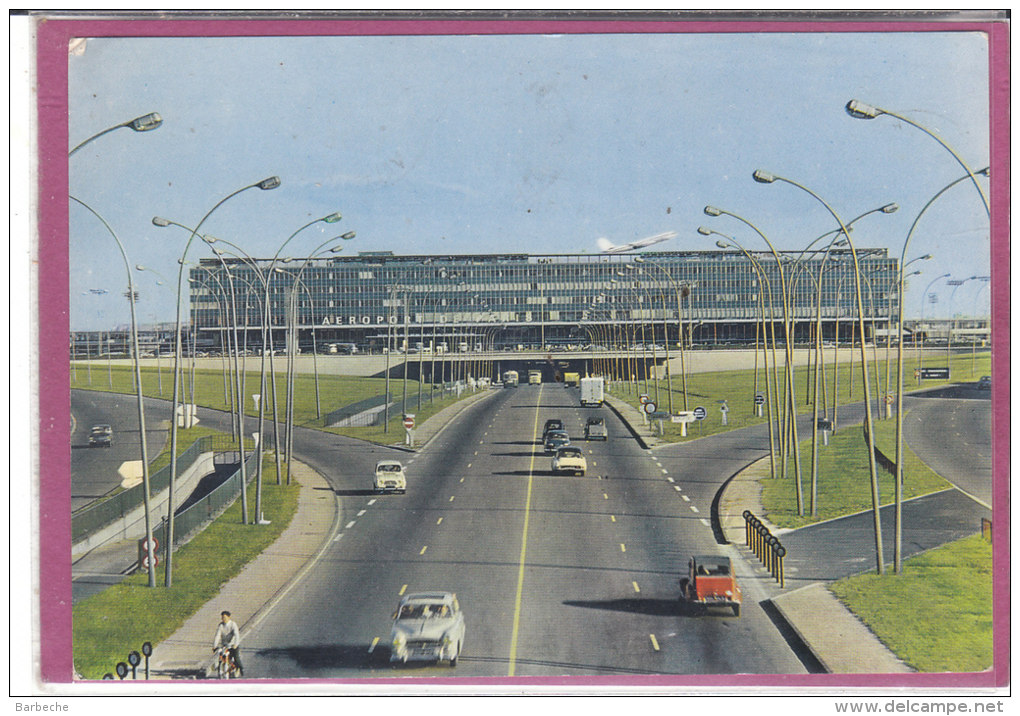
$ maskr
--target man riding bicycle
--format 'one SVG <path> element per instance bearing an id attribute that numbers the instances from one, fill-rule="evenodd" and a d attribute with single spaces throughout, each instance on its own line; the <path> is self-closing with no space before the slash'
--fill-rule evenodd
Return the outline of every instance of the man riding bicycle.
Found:
<path id="1" fill-rule="evenodd" d="M 239 628 L 235 622 L 231 620 L 231 614 L 228 610 L 221 612 L 221 621 L 217 628 L 214 640 L 213 651 L 216 652 L 222 647 L 227 649 L 237 669 L 239 677 L 243 677 L 243 668 L 239 654 L 239 645 L 240 635 Z"/>

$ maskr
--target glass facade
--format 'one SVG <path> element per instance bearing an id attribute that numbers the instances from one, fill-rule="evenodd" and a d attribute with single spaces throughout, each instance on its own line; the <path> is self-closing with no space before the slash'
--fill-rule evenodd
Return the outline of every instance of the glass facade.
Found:
<path id="1" fill-rule="evenodd" d="M 437 342 L 482 343 L 497 348 L 510 345 L 551 346 L 590 343 L 609 327 L 632 331 L 630 340 L 644 342 L 678 341 L 681 328 L 694 343 L 753 343 L 763 314 L 779 325 L 783 316 L 783 284 L 787 284 L 796 341 L 812 338 L 819 297 L 825 340 L 836 336 L 845 341 L 856 327 L 857 301 L 853 256 L 848 249 L 820 252 L 771 254 L 724 251 L 698 252 L 650 252 L 634 254 L 403 256 L 384 252 L 284 262 L 230 258 L 203 259 L 190 273 L 190 314 L 198 335 L 218 344 L 224 331 L 233 325 L 233 312 L 247 346 L 259 346 L 267 299 L 274 348 L 285 345 L 287 327 L 296 325 L 301 349 L 333 343 L 353 344 L 361 351 L 378 350 L 399 340 L 428 347 Z M 858 249 L 867 336 L 885 327 L 896 308 L 897 262 L 883 249 Z M 642 339 L 637 330 L 652 331 Z"/>

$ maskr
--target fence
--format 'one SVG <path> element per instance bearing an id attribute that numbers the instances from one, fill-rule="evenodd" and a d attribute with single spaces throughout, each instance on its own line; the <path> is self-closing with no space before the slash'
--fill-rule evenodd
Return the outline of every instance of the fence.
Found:
<path id="1" fill-rule="evenodd" d="M 174 543 L 176 547 L 185 543 L 208 522 L 220 515 L 241 493 L 241 472 L 239 466 L 236 471 L 208 494 L 174 516 Z M 256 475 L 256 470 L 258 454 L 256 450 L 246 459 L 246 475 L 249 483 Z M 165 519 L 153 531 L 154 538 L 158 544 L 165 544 L 166 523 Z"/>
<path id="2" fill-rule="evenodd" d="M 745 520 L 745 530 L 746 544 L 768 570 L 781 587 L 785 587 L 785 579 L 783 565 L 786 550 L 779 541 L 762 522 L 749 511 L 745 510 L 742 514 Z"/>
<path id="3" fill-rule="evenodd" d="M 124 516 L 144 502 L 144 484 L 140 483 L 103 501 L 90 505 L 72 515 L 72 543 L 76 543 Z M 204 436 L 177 457 L 177 472 L 181 473 L 190 468 L 201 454 L 215 450 L 216 436 Z M 170 466 L 168 465 L 150 476 L 150 495 L 154 495 L 168 488 L 170 477 Z"/>
<path id="4" fill-rule="evenodd" d="M 329 427 L 344 420 L 348 420 L 360 414 L 384 405 L 390 401 L 391 397 L 386 394 L 371 397 L 361 401 L 342 407 L 327 414 L 321 418 L 322 426 Z"/>

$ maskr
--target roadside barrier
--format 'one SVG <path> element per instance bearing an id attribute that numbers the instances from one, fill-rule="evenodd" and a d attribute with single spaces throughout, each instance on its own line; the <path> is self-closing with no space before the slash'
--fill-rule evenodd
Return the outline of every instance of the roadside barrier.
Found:
<path id="1" fill-rule="evenodd" d="M 763 523 L 747 509 L 742 514 L 745 520 L 745 533 L 746 545 L 751 549 L 781 587 L 785 587 L 785 579 L 783 563 L 786 552 L 785 548 Z"/>

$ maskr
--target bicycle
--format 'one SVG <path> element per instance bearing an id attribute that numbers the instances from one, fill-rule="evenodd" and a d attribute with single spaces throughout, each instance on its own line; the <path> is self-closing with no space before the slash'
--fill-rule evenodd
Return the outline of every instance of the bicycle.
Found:
<path id="1" fill-rule="evenodd" d="M 227 647 L 221 647 L 217 649 L 217 663 L 216 667 L 217 673 L 217 678 L 222 679 L 239 678 L 239 670 L 236 663 Z"/>

